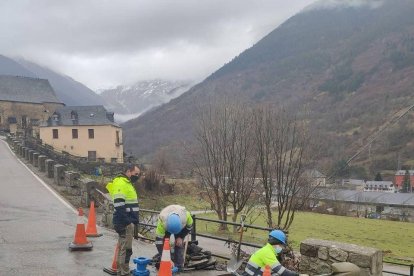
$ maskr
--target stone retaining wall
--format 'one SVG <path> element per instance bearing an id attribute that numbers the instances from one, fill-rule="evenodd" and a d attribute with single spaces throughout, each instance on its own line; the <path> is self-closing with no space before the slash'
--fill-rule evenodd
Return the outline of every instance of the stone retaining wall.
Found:
<path id="1" fill-rule="evenodd" d="M 337 262 L 350 262 L 361 268 L 361 275 L 365 276 L 378 275 L 382 275 L 382 252 L 378 249 L 360 246 L 352 244 L 329 241 L 325 240 L 311 239 L 307 239 L 301 243 L 300 248 L 301 257 L 300 268 L 300 272 L 312 275 L 319 274 L 331 273 L 331 264 Z"/>

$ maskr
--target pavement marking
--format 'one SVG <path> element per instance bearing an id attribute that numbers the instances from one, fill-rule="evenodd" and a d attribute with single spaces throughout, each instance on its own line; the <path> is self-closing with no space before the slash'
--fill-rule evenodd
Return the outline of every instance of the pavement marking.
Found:
<path id="1" fill-rule="evenodd" d="M 3 141 L 5 140 L 0 139 L 3 143 L 5 143 L 8 148 L 10 151 L 23 166 L 40 182 L 49 192 L 53 194 L 56 198 L 73 212 L 78 215 L 78 211 L 72 206 L 61 196 L 55 191 L 51 188 L 50 188 L 48 184 L 47 184 L 40 178 L 34 173 L 31 170 L 26 164 L 21 161 L 11 149 L 7 142 Z"/>

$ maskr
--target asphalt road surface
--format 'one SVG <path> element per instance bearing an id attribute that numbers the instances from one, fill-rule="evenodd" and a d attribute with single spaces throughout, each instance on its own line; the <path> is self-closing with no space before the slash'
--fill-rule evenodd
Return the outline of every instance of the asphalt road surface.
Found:
<path id="1" fill-rule="evenodd" d="M 6 143 L 0 139 L 0 276 L 27 275 L 52 276 L 61 275 L 110 275 L 103 272 L 103 267 L 111 267 L 117 237 L 117 233 L 98 227 L 98 232 L 103 233 L 103 237 L 93 238 L 88 238 L 93 244 L 93 250 L 82 252 L 77 251 L 71 252 L 68 248 L 68 244 L 73 241 L 76 227 L 77 215 L 77 210 L 68 203 L 38 177 L 29 170 L 11 151 Z M 154 245 L 134 240 L 133 257 L 151 257 L 156 253 Z M 200 271 L 184 274 L 188 275 L 217 275 L 221 273 L 214 271 Z M 150 267 L 151 275 L 156 275 L 155 271 Z M 132 259 L 130 267 L 134 269 Z"/>

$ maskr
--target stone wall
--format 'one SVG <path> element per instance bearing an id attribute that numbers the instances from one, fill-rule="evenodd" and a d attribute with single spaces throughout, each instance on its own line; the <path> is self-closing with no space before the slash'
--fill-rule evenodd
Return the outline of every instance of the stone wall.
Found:
<path id="1" fill-rule="evenodd" d="M 338 262 L 349 262 L 358 266 L 361 270 L 361 275 L 367 276 L 370 275 L 382 275 L 382 252 L 378 249 L 360 246 L 352 244 L 342 243 L 330 241 L 314 239 L 307 239 L 301 243 L 300 248 L 301 257 L 300 268 L 301 273 L 311 274 L 309 275 L 332 273 L 331 264 Z"/>

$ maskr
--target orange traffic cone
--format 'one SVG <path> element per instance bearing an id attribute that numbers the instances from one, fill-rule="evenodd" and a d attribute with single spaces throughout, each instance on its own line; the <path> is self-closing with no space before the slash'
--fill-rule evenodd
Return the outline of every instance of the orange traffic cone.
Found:
<path id="1" fill-rule="evenodd" d="M 165 238 L 163 248 L 159 270 L 158 275 L 161 276 L 172 276 L 172 264 L 170 252 L 170 245 L 169 238 Z"/>
<path id="2" fill-rule="evenodd" d="M 119 246 L 117 242 L 115 249 L 115 251 L 113 259 L 112 266 L 109 268 L 104 268 L 103 271 L 111 275 L 116 275 L 118 271 L 117 264 L 117 259 L 119 248 Z"/>
<path id="3" fill-rule="evenodd" d="M 88 220 L 88 222 L 86 230 L 86 236 L 89 237 L 98 237 L 103 235 L 97 233 L 96 220 L 96 216 L 95 212 L 94 201 L 91 201 L 90 206 Z"/>
<path id="4" fill-rule="evenodd" d="M 267 265 L 266 264 L 265 269 L 262 275 L 265 276 L 271 276 L 271 270 L 269 265 Z"/>
<path id="5" fill-rule="evenodd" d="M 79 208 L 79 212 L 77 221 L 77 225 L 75 234 L 74 241 L 69 244 L 69 248 L 71 251 L 76 250 L 91 250 L 93 246 L 91 242 L 88 241 L 86 237 L 84 221 L 82 208 Z"/>

